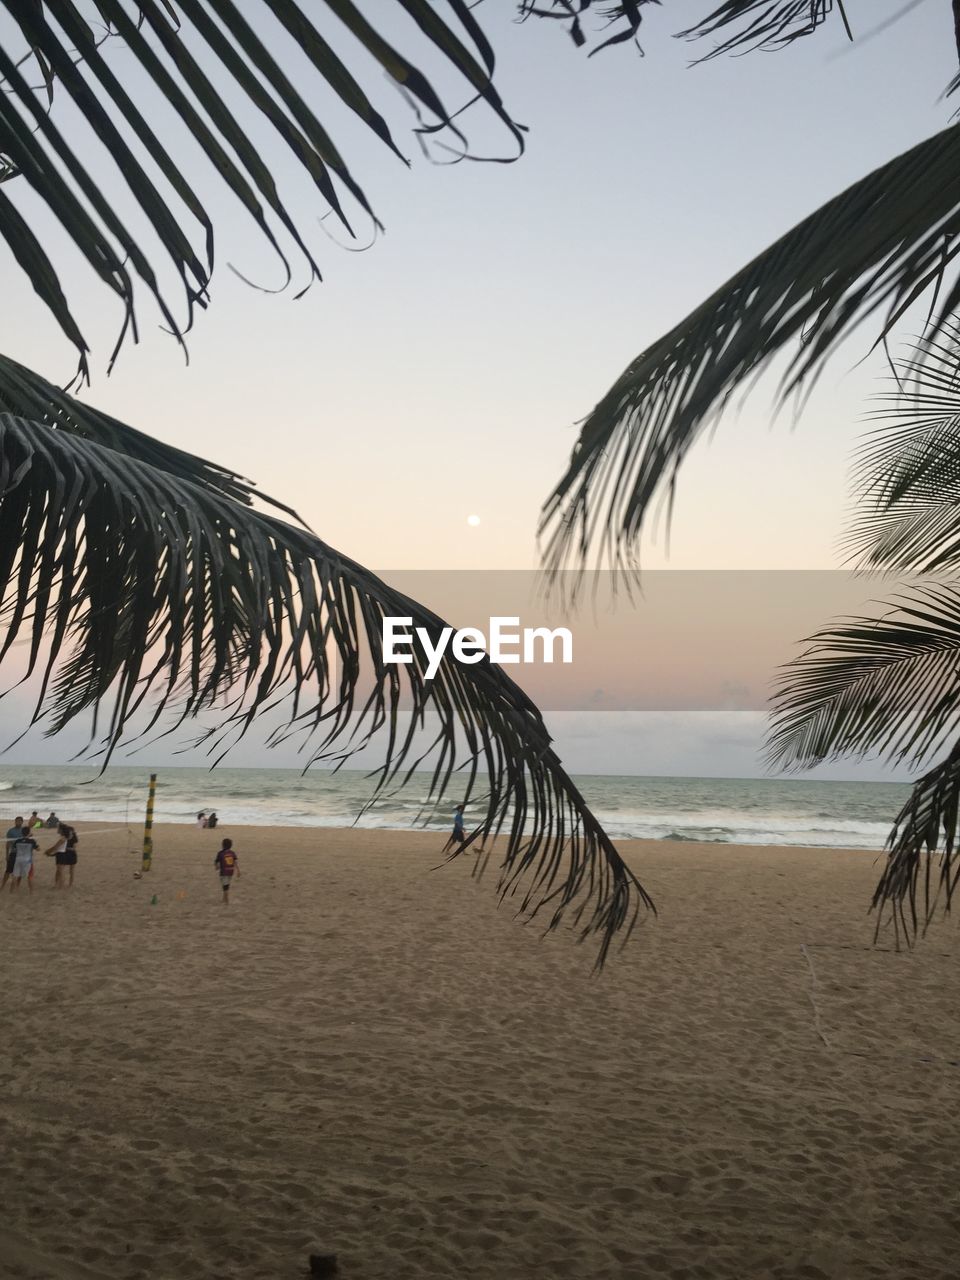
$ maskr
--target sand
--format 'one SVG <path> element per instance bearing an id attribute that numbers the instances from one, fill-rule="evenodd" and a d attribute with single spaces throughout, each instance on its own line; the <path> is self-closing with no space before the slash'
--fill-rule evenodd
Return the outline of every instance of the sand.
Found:
<path id="1" fill-rule="evenodd" d="M 462 1277 L 495 1280 L 580 1276 L 598 1280 L 796 1278 L 931 1280 L 960 1274 L 960 1054 L 956 926 L 948 921 L 912 953 L 872 947 L 866 907 L 876 875 L 875 854 L 639 842 L 623 847 L 662 910 L 596 980 L 590 953 L 562 932 L 543 940 L 496 907 L 492 881 L 475 884 L 465 862 L 434 872 L 438 837 L 375 831 L 234 829 L 243 874 L 224 910 L 211 860 L 223 832 L 160 826 L 150 881 L 133 879 L 132 841 L 123 829 L 83 840 L 76 889 L 55 893 L 50 860 L 40 867 L 36 893 L 0 900 L 0 1062 L 6 1087 L 0 1100 L 0 1275 L 38 1280 L 277 1280 L 305 1275 L 311 1241 L 339 1254 L 343 1280 Z"/>

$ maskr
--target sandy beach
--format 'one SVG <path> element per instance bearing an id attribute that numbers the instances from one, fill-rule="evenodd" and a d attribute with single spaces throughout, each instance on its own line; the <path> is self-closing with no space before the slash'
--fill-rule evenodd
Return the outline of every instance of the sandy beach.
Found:
<path id="1" fill-rule="evenodd" d="M 75 890 L 54 892 L 52 860 L 39 860 L 36 893 L 0 900 L 2 1125 L 0 1275 L 38 1280 L 276 1280 L 304 1275 L 313 1241 L 338 1255 L 343 1280 L 462 1277 L 490 1280 L 583 1276 L 603 1280 L 775 1277 L 781 1280 L 946 1280 L 960 1271 L 960 1066 L 956 926 L 947 921 L 912 953 L 871 946 L 875 854 L 853 852 L 635 842 L 621 847 L 661 909 L 598 979 L 591 976 L 593 954 L 562 930 L 546 939 L 497 908 L 492 877 L 475 884 L 466 861 L 436 871 L 438 837 L 382 831 L 160 828 L 150 877 L 134 880 L 136 842 L 123 827 L 83 838 Z M 211 861 L 223 833 L 235 837 L 243 873 L 225 910 Z"/>

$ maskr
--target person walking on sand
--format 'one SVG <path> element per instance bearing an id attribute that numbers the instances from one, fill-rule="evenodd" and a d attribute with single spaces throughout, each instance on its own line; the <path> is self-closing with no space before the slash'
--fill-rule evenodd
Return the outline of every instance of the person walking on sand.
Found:
<path id="1" fill-rule="evenodd" d="M 229 906 L 229 891 L 234 876 L 239 877 L 238 857 L 232 846 L 232 839 L 224 838 L 220 851 L 216 855 L 214 863 L 219 875 L 222 892 L 222 905 Z"/>
<path id="2" fill-rule="evenodd" d="M 23 833 L 23 816 L 17 816 L 12 827 L 6 832 L 6 857 L 4 873 L 0 887 L 0 891 L 5 888 L 13 875 L 16 855 L 15 844 Z"/>
<path id="3" fill-rule="evenodd" d="M 69 868 L 68 887 L 73 887 L 75 868 L 77 861 L 77 847 L 79 840 L 76 830 L 68 824 L 61 822 L 58 828 L 58 841 L 49 849 L 45 851 L 45 856 L 54 856 L 56 860 L 56 867 L 54 883 L 56 888 L 64 888 L 64 868 Z"/>
<path id="4" fill-rule="evenodd" d="M 10 890 L 15 893 L 20 887 L 21 881 L 26 877 L 28 889 L 32 894 L 33 888 L 32 878 L 33 864 L 33 854 L 38 844 L 27 829 L 23 828 L 19 837 L 14 843 L 15 858 Z"/>
<path id="5" fill-rule="evenodd" d="M 462 846 L 465 840 L 464 827 L 464 805 L 460 804 L 456 808 L 454 816 L 452 833 L 444 846 L 443 852 L 446 852 L 456 844 Z"/>

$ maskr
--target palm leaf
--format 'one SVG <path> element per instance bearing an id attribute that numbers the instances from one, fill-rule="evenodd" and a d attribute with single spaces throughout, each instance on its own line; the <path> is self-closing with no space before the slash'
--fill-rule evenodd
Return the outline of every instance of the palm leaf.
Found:
<path id="1" fill-rule="evenodd" d="M 154 468 L 191 482 L 234 501 L 250 505 L 255 499 L 289 515 L 299 521 L 299 517 L 288 507 L 258 490 L 236 473 L 157 440 L 78 400 L 33 371 L 6 356 L 0 355 L 0 411 L 5 411 L 64 430 L 95 442 L 113 451 L 136 459 Z"/>
<path id="2" fill-rule="evenodd" d="M 593 8 L 594 0 L 520 0 L 518 7 L 520 19 L 524 20 L 530 17 L 558 20 L 567 24 L 570 37 L 578 47 L 584 46 L 588 41 L 583 29 L 582 17 Z M 628 41 L 637 37 L 641 23 L 643 6 L 650 3 L 660 4 L 661 0 L 623 0 L 613 3 L 603 0 L 604 7 L 596 6 L 608 26 L 620 25 L 614 35 L 604 40 L 591 51 L 591 55 L 607 47 Z"/>
<path id="3" fill-rule="evenodd" d="M 746 266 L 685 319 L 631 363 L 585 421 L 567 469 L 544 508 L 541 525 L 547 567 L 555 572 L 571 561 L 582 565 L 592 549 L 618 567 L 632 560 L 643 524 L 657 498 L 669 499 L 677 471 L 690 447 L 738 388 L 742 388 L 789 344 L 798 344 L 783 379 L 783 396 L 808 389 L 830 356 L 861 322 L 882 308 L 881 330 L 885 333 L 927 288 L 940 280 L 956 254 L 960 232 L 960 126 L 952 126 L 886 164 L 820 208 Z M 960 297 L 954 284 L 931 320 L 928 340 L 935 341 Z"/>
<path id="4" fill-rule="evenodd" d="M 330 43 L 327 28 L 348 32 L 358 47 L 357 61 L 381 77 L 385 73 L 428 116 L 430 130 L 448 129 L 465 142 L 450 110 L 417 65 L 380 35 L 351 0 L 328 0 L 306 8 L 294 0 L 258 0 L 243 6 L 233 0 L 145 0 L 131 7 L 122 0 L 94 0 L 106 28 L 126 43 L 127 57 L 109 62 L 76 0 L 47 5 L 34 0 L 0 0 L 43 72 L 45 91 L 64 94 L 99 146 L 73 144 L 28 79 L 22 58 L 0 46 L 0 177 L 16 174 L 57 220 L 86 261 L 120 300 L 124 315 L 116 348 L 129 331 L 136 337 L 135 284 L 138 279 L 155 300 L 168 327 L 181 335 L 189 329 L 195 308 L 207 304 L 215 248 L 207 187 L 225 185 L 279 256 L 288 280 L 293 276 L 281 232 L 306 265 L 305 286 L 321 274 L 307 240 L 280 191 L 272 152 L 237 122 L 244 114 L 264 122 L 313 182 L 324 203 L 353 234 L 346 199 L 370 217 L 375 217 L 358 180 L 310 102 L 319 87 L 360 119 L 394 154 L 401 154 L 384 117 Z M 504 126 L 518 155 L 523 135 L 508 115 L 492 82 L 493 54 L 464 0 L 447 0 L 448 15 L 442 18 L 426 0 L 391 0 L 416 24 L 424 51 L 452 70 L 471 100 L 481 101 Z M 0 234 L 79 354 L 81 376 L 87 374 L 87 342 L 61 286 L 57 269 L 9 195 L 0 196 Z M 187 178 L 175 152 L 161 137 L 147 107 L 153 92 L 189 133 L 206 163 L 196 184 Z M 295 85 L 269 50 L 283 43 L 305 55 L 312 76 Z M 180 323 L 162 282 L 171 268 L 180 282 L 187 311 Z M 105 197 L 100 184 L 107 164 L 127 200 Z M 117 211 L 132 202 L 140 220 Z"/>
<path id="5" fill-rule="evenodd" d="M 885 919 L 891 919 L 898 943 L 902 935 L 911 943 L 919 931 L 925 931 L 933 919 L 938 902 L 942 900 L 945 911 L 949 911 L 960 874 L 956 853 L 958 818 L 960 811 L 960 744 L 956 744 L 943 761 L 921 778 L 913 787 L 910 798 L 899 814 L 890 838 L 887 862 L 873 898 L 873 906 L 878 912 L 877 935 Z M 939 875 L 933 875 L 932 858 L 942 842 Z"/>
<path id="6" fill-rule="evenodd" d="M 960 872 L 955 855 L 960 790 L 960 590 L 951 584 L 922 588 L 897 602 L 895 613 L 875 618 L 859 618 L 823 631 L 808 641 L 809 649 L 781 671 L 775 693 L 768 751 L 770 762 L 786 768 L 809 767 L 830 758 L 876 755 L 916 764 L 950 747 L 945 759 L 916 782 L 887 840 L 888 858 L 871 903 L 877 911 L 877 935 L 886 920 L 892 921 L 898 946 L 901 935 L 910 943 L 932 920 L 939 900 L 948 911 Z M 933 876 L 932 857 L 943 843 L 939 875 Z"/>
<path id="7" fill-rule="evenodd" d="M 895 371 L 893 391 L 883 397 L 883 407 L 872 416 L 876 424 L 858 450 L 854 474 L 857 491 L 856 516 L 846 541 L 849 552 L 867 567 L 910 572 L 937 572 L 960 564 L 960 330 L 954 317 L 945 323 L 938 340 L 922 339 L 910 359 L 900 362 Z"/>
<path id="8" fill-rule="evenodd" d="M 786 768 L 805 768 L 833 757 L 879 754 L 893 760 L 920 763 L 960 734 L 960 589 L 949 584 L 926 586 L 905 594 L 878 617 L 859 617 L 825 629 L 806 641 L 807 649 L 781 670 L 774 690 L 768 749 L 770 762 Z"/>
<path id="9" fill-rule="evenodd" d="M 723 4 L 694 25 L 678 33 L 681 39 L 695 40 L 718 35 L 732 29 L 705 58 L 711 58 L 724 53 L 739 53 L 751 49 L 776 49 L 813 32 L 835 11 L 840 15 L 847 33 L 851 36 L 842 0 L 726 0 Z M 605 26 L 618 29 L 591 50 L 591 55 L 610 46 L 638 38 L 644 4 L 660 4 L 663 0 L 623 0 L 613 3 L 608 0 L 520 0 L 519 9 L 521 19 L 534 17 L 564 21 L 575 44 L 581 47 L 588 43 L 583 17 L 595 11 L 603 18 Z"/>
<path id="10" fill-rule="evenodd" d="M 681 33 L 682 38 L 693 40 L 722 35 L 722 39 L 706 57 L 711 58 L 724 54 L 738 54 L 752 49 L 775 50 L 814 32 L 834 13 L 841 19 L 848 39 L 853 38 L 842 0 L 725 0 L 722 4 L 708 16 Z M 735 28 L 730 35 L 725 34 L 727 27 Z"/>
<path id="11" fill-rule="evenodd" d="M 569 910 L 583 937 L 597 936 L 601 966 L 615 935 L 628 936 L 641 906 L 653 906 L 562 767 L 537 709 L 498 666 L 447 661 L 431 681 L 417 647 L 411 665 L 385 664 L 380 644 L 383 617 L 410 617 L 436 640 L 444 624 L 439 618 L 302 529 L 248 504 L 253 490 L 229 472 L 150 440 L 57 391 L 42 414 L 43 381 L 7 362 L 0 416 L 0 616 L 7 629 L 0 660 L 18 640 L 28 645 L 25 675 L 41 686 L 33 719 L 54 734 L 83 712 L 94 715 L 90 746 L 106 763 L 119 742 L 177 729 L 186 719 L 216 713 L 217 723 L 204 734 L 208 751 L 219 758 L 261 713 L 284 711 L 284 725 L 274 736 L 305 734 L 308 765 L 324 757 L 341 762 L 370 742 L 386 742 L 375 791 L 400 784 L 418 764 L 432 769 L 431 798 L 436 802 L 456 783 L 458 801 L 477 794 L 485 779 L 484 815 L 466 843 L 473 850 L 496 841 L 501 896 L 515 894 L 524 915 L 546 908 L 553 929 Z"/>

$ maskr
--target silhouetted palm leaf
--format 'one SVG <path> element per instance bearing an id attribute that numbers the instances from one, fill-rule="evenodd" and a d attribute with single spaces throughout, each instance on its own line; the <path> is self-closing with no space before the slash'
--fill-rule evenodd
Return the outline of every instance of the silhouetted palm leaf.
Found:
<path id="1" fill-rule="evenodd" d="M 727 0 L 692 26 L 677 34 L 690 41 L 720 35 L 720 41 L 706 58 L 753 49 L 776 49 L 815 31 L 835 10 L 842 19 L 848 35 L 850 31 L 841 0 Z M 520 18 L 533 17 L 554 19 L 565 23 L 575 44 L 582 46 L 589 43 L 583 20 L 596 13 L 605 26 L 614 28 L 614 35 L 605 38 L 591 50 L 591 54 L 638 37 L 645 4 L 662 4 L 661 0 L 519 0 Z"/>
<path id="2" fill-rule="evenodd" d="M 591 55 L 607 47 L 636 38 L 641 24 L 643 6 L 652 3 L 660 4 L 660 0 L 622 0 L 612 3 L 602 0 L 602 6 L 594 0 L 519 0 L 518 9 L 521 20 L 531 17 L 557 20 L 567 25 L 568 33 L 579 48 L 589 42 L 584 32 L 582 18 L 598 11 L 606 25 L 616 27 L 615 34 L 605 39 L 591 51 Z"/>
<path id="3" fill-rule="evenodd" d="M 886 867 L 874 895 L 878 932 L 887 917 L 908 941 L 930 924 L 938 900 L 949 909 L 958 874 L 955 853 L 960 776 L 960 663 L 960 589 L 951 583 L 924 586 L 895 601 L 889 613 L 826 628 L 808 641 L 805 653 L 782 669 L 776 687 L 768 749 L 771 763 L 802 769 L 833 757 L 877 755 L 918 765 L 951 746 L 945 760 L 918 780 L 891 833 Z M 940 570 L 957 565 L 960 486 L 960 332 L 953 318 L 944 321 L 938 337 L 921 340 L 911 358 L 898 364 L 893 386 L 859 455 L 855 472 L 859 493 L 849 547 L 867 567 L 914 572 Z M 934 874 L 931 858 L 941 849 L 940 873 Z"/>
<path id="4" fill-rule="evenodd" d="M 949 911 L 960 872 L 956 856 L 958 817 L 960 813 L 960 747 L 958 743 L 944 760 L 914 784 L 910 798 L 899 814 L 889 841 L 889 853 L 884 871 L 873 898 L 873 907 L 878 911 L 877 934 L 888 914 L 892 919 L 898 941 L 901 934 L 910 942 L 931 923 L 937 906 L 941 901 L 945 911 Z M 932 859 L 942 843 L 939 873 L 934 873 Z M 922 909 L 917 908 L 922 876 Z"/>
<path id="5" fill-rule="evenodd" d="M 897 938 L 912 941 L 920 927 L 926 930 L 940 901 L 948 911 L 960 871 L 955 858 L 960 780 L 960 589 L 949 584 L 920 589 L 897 603 L 896 613 L 874 619 L 864 618 L 823 630 L 809 641 L 811 648 L 782 670 L 773 702 L 773 720 L 768 742 L 770 761 L 785 767 L 809 767 L 831 758 L 876 755 L 917 764 L 952 745 L 946 759 L 917 780 L 888 837 L 888 858 L 872 902 L 878 913 L 877 933 L 888 918 L 892 920 Z M 941 852 L 939 874 L 933 872 L 932 857 Z M 923 907 L 917 910 L 922 877 Z"/>
<path id="6" fill-rule="evenodd" d="M 891 918 L 897 936 L 911 940 L 930 923 L 939 900 L 949 909 L 958 874 L 955 855 L 960 777 L 960 654 L 960 589 L 950 583 L 921 587 L 895 603 L 891 613 L 824 629 L 807 642 L 810 647 L 779 674 L 768 746 L 770 761 L 786 767 L 808 767 L 829 758 L 877 754 L 918 765 L 951 746 L 947 758 L 917 781 L 891 832 L 887 862 L 874 896 L 878 929 Z M 960 545 L 960 331 L 954 318 L 945 319 L 937 337 L 921 339 L 912 356 L 895 368 L 894 384 L 856 461 L 858 501 L 848 546 L 870 568 L 926 573 L 957 565 Z M 942 855 L 937 875 L 931 861 L 938 849 Z"/>
<path id="7" fill-rule="evenodd" d="M 581 565 L 593 547 L 615 566 L 630 561 L 652 504 L 658 497 L 669 498 L 677 470 L 691 445 L 737 391 L 791 343 L 799 343 L 783 379 L 784 396 L 809 387 L 825 362 L 855 327 L 879 308 L 886 309 L 880 326 L 885 333 L 922 293 L 941 278 L 960 246 L 960 126 L 952 126 L 878 169 L 815 212 L 759 256 L 629 366 L 585 421 L 567 470 L 546 505 L 541 524 L 547 566 L 555 572 L 572 560 Z M 960 298 L 954 283 L 931 321 L 929 339 L 934 342 Z"/>
<path id="8" fill-rule="evenodd" d="M 851 554 L 868 567 L 905 571 L 936 572 L 960 564 L 960 331 L 954 318 L 946 323 L 938 340 L 921 340 L 913 356 L 897 367 L 894 390 L 884 398 L 884 407 L 873 415 L 877 422 L 858 451 L 855 475 L 857 494 L 856 516 L 846 542 Z"/>
<path id="9" fill-rule="evenodd" d="M 960 870 L 955 859 L 960 790 L 960 590 L 951 584 L 921 588 L 896 603 L 896 612 L 876 618 L 862 618 L 823 630 L 807 642 L 809 649 L 782 670 L 773 702 L 773 719 L 768 741 L 769 760 L 782 767 L 806 768 L 831 758 L 873 755 L 918 764 L 950 746 L 946 759 L 917 780 L 890 833 L 886 865 L 874 894 L 878 934 L 885 920 L 892 919 L 898 943 L 901 936 L 909 942 L 932 921 L 938 901 L 949 911 Z M 939 872 L 935 874 L 931 859 L 941 853 Z M 922 909 L 917 908 L 922 887 Z"/>
<path id="10" fill-rule="evenodd" d="M 548 907 L 552 929 L 570 906 L 584 936 L 598 934 L 600 965 L 617 931 L 629 934 L 640 905 L 652 905 L 561 766 L 538 711 L 518 687 L 487 659 L 475 666 L 448 659 L 432 681 L 416 645 L 411 665 L 385 664 L 381 644 L 382 617 L 410 617 L 436 640 L 444 622 L 311 534 L 247 504 L 258 494 L 230 472 L 157 443 L 53 390 L 43 414 L 44 381 L 10 362 L 0 363 L 6 412 L 0 412 L 0 616 L 7 629 L 0 659 L 21 639 L 29 643 L 25 665 L 42 684 L 35 719 L 54 733 L 85 710 L 106 718 L 90 741 L 107 759 L 121 738 L 172 729 L 203 712 L 217 711 L 220 723 L 207 733 L 209 751 L 223 753 L 260 713 L 286 706 L 284 734 L 317 735 L 307 761 L 327 756 L 341 761 L 371 741 L 386 740 L 377 791 L 399 782 L 420 763 L 432 770 L 434 800 L 450 790 L 456 768 L 458 801 L 487 784 L 484 818 L 466 843 L 474 848 L 498 836 L 502 893 L 518 893 L 524 913 Z M 160 723 L 164 709 L 177 711 L 175 726 Z M 12 413 L 20 399 L 33 418 Z"/>
<path id="11" fill-rule="evenodd" d="M 721 37 L 715 48 L 706 57 L 711 58 L 722 54 L 739 53 L 753 49 L 775 50 L 812 33 L 834 13 L 842 21 L 847 37 L 852 39 L 852 34 L 842 0 L 725 0 L 722 4 L 708 16 L 681 33 L 684 38 L 693 39 L 715 36 Z M 735 28 L 731 34 L 725 34 L 728 27 Z"/>
<path id="12" fill-rule="evenodd" d="M 299 516 L 289 507 L 259 490 L 234 472 L 185 452 L 147 435 L 78 400 L 33 371 L 7 357 L 0 355 L 0 409 L 37 422 L 60 428 L 109 448 L 246 505 L 256 500 L 285 513 L 301 523 Z"/>
<path id="13" fill-rule="evenodd" d="M 768 749 L 771 762 L 786 768 L 808 767 L 833 757 L 878 754 L 897 761 L 922 762 L 960 735 L 960 589 L 953 585 L 933 585 L 919 588 L 888 605 L 880 616 L 856 618 L 824 629 L 807 641 L 805 651 L 781 670 L 775 689 Z"/>
<path id="14" fill-rule="evenodd" d="M 427 77 L 369 23 L 352 0 L 326 0 L 307 7 L 294 0 L 255 0 L 242 6 L 234 0 L 90 0 L 103 25 L 122 39 L 127 49 L 122 61 L 110 61 L 78 0 L 0 0 L 39 65 L 48 97 L 53 85 L 71 101 L 75 118 L 88 127 L 81 147 L 70 141 L 77 124 L 65 131 L 30 81 L 20 56 L 0 44 L 0 156 L 20 181 L 0 187 L 0 234 L 79 354 L 81 375 L 86 375 L 86 340 L 62 288 L 56 265 L 8 192 L 23 184 L 48 208 L 98 277 L 119 297 L 126 315 L 116 347 L 135 325 L 135 279 L 147 286 L 173 332 L 186 332 L 196 306 L 206 306 L 213 262 L 213 226 L 206 208 L 213 185 L 224 183 L 282 260 L 288 281 L 293 275 L 279 236 L 281 227 L 307 266 L 306 285 L 321 274 L 305 236 L 281 193 L 277 179 L 279 154 L 290 153 L 314 183 L 326 205 L 353 234 L 344 196 L 373 218 L 366 196 L 311 102 L 320 88 L 354 114 L 391 150 L 400 154 L 385 119 L 328 39 L 329 28 L 356 41 L 358 63 L 393 81 L 426 115 L 425 130 L 447 129 L 466 146 L 455 117 L 464 103 L 449 111 Z M 522 137 L 492 85 L 493 56 L 465 0 L 447 0 L 448 16 L 441 16 L 427 0 L 392 0 L 391 13 L 405 14 L 417 26 L 422 49 L 453 71 L 471 100 L 481 100 L 507 129 L 514 152 L 522 151 Z M 206 162 L 201 187 L 188 178 L 170 136 L 170 112 L 187 131 Z M 186 303 L 186 321 L 178 323 L 160 280 L 171 265 L 181 282 Z M 311 73 L 292 82 L 271 51 L 284 45 L 303 60 Z M 245 110 L 250 120 L 270 123 L 281 151 L 266 150 L 241 122 Z M 102 174 L 112 164 L 114 189 L 107 197 Z M 140 217 L 132 223 L 120 210 L 132 201 Z M 150 116 L 153 100 L 164 106 L 163 124 Z"/>

